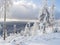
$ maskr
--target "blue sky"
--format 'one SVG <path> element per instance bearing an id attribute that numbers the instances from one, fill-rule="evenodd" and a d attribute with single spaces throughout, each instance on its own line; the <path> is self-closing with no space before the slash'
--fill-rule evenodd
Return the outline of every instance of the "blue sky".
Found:
<path id="1" fill-rule="evenodd" d="M 59 10 L 60 12 L 60 0 L 56 0 L 56 6 L 57 10 Z"/>

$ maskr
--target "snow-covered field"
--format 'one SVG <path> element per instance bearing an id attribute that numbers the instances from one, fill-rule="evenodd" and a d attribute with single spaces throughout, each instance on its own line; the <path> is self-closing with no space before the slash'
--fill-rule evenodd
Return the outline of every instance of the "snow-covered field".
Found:
<path id="1" fill-rule="evenodd" d="M 7 37 L 5 41 L 1 38 L 3 37 L 0 37 L 0 45 L 60 45 L 60 33 L 53 33 L 49 34 L 45 34 L 32 36 L 23 37 L 25 36 L 20 36 L 20 34 L 10 35 L 12 36 Z"/>

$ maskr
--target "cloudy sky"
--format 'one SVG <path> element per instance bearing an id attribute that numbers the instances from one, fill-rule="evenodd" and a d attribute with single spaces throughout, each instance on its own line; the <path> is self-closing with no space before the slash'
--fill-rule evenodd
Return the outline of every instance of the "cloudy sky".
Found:
<path id="1" fill-rule="evenodd" d="M 39 14 L 39 9 L 41 8 L 42 0 L 14 0 L 12 5 L 13 6 L 9 8 L 9 13 L 7 13 L 7 18 L 20 19 L 37 19 Z M 55 13 L 55 18 L 58 19 L 60 19 L 60 8 L 59 3 L 60 5 L 60 0 L 55 0 L 55 5 L 56 9 L 55 7 L 55 11 L 54 15 Z M 48 0 L 48 6 L 52 5 L 51 4 L 51 1 L 53 0 Z M 3 17 L 3 13 L 1 16 L 0 14 L 0 17 Z M 0 1 L 1 3 L 1 0 Z"/>

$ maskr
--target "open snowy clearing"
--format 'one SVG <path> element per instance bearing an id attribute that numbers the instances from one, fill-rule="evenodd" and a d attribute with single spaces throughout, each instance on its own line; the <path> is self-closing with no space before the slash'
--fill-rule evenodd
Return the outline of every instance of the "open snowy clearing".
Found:
<path id="1" fill-rule="evenodd" d="M 12 35 L 8 37 L 7 37 L 5 41 L 0 37 L 0 45 L 60 45 L 60 33 L 53 33 L 51 34 L 45 34 L 33 36 L 28 36 L 26 37 L 18 35 L 20 34 L 14 35 L 12 37 Z"/>

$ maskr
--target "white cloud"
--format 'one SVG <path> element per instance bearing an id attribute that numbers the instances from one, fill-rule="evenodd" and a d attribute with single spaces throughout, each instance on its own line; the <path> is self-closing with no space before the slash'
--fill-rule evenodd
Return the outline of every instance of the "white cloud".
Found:
<path id="1" fill-rule="evenodd" d="M 38 17 L 39 13 L 39 6 L 37 6 L 34 2 L 33 4 L 32 0 L 30 2 L 26 0 L 21 0 L 19 1 L 15 1 L 10 9 L 10 11 L 8 15 L 7 13 L 7 18 L 20 19 L 20 18 L 25 19 L 25 18 L 27 19 L 31 18 L 29 19 L 34 19 Z M 2 12 L 1 13 L 2 8 L 1 7 L 0 12 L 0 17 L 3 17 L 4 14 L 1 14 Z M 60 15 L 59 11 L 58 13 L 55 14 L 57 15 L 58 14 L 59 15 L 55 17 L 59 18 L 58 17 L 60 18 L 59 14 Z M 1 2 L 3 0 L 0 0 L 0 7 L 2 5 Z"/>
<path id="2" fill-rule="evenodd" d="M 16 1 L 18 2 L 14 2 L 12 8 L 11 6 L 10 13 L 12 15 L 7 15 L 8 18 L 19 18 L 17 19 L 24 18 L 35 18 L 39 15 L 38 14 L 39 9 L 38 11 L 38 6 L 32 2 L 22 1 Z"/>

